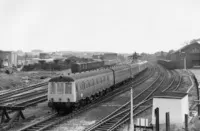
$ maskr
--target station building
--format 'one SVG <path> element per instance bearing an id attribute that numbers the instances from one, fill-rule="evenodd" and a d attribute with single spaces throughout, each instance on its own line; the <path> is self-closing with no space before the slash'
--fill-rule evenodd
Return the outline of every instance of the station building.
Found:
<path id="1" fill-rule="evenodd" d="M 171 92 L 164 92 L 157 95 L 156 94 L 153 98 L 153 102 L 152 117 L 152 124 L 155 124 L 155 109 L 158 108 L 159 108 L 159 116 L 160 124 L 162 124 L 166 123 L 166 113 L 169 112 L 170 116 L 170 122 L 171 124 L 182 125 L 184 124 L 185 118 L 184 120 L 185 114 L 189 114 L 189 104 L 188 95 L 187 93 Z"/>
<path id="2" fill-rule="evenodd" d="M 193 68 L 195 66 L 200 66 L 200 43 L 199 45 L 198 41 L 195 41 L 190 44 L 185 46 L 171 54 L 170 58 L 175 64 L 177 69 L 178 68 L 184 68 L 184 57 L 186 62 L 186 67 L 189 68 Z"/>

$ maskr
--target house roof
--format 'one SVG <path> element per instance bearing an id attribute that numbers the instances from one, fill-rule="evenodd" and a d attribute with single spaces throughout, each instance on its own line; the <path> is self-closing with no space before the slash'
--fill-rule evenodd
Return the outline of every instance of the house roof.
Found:
<path id="1" fill-rule="evenodd" d="M 191 44 L 186 45 L 174 52 L 175 53 L 176 53 L 180 52 L 184 50 L 190 46 L 195 45 L 196 44 L 200 46 L 199 42 L 198 41 L 194 41 L 196 42 L 192 42 Z"/>
<path id="2" fill-rule="evenodd" d="M 187 94 L 188 93 L 174 92 L 163 92 L 161 93 L 160 93 L 154 96 L 154 98 L 164 98 L 167 99 L 165 98 L 172 99 L 180 99 L 184 98 Z"/>

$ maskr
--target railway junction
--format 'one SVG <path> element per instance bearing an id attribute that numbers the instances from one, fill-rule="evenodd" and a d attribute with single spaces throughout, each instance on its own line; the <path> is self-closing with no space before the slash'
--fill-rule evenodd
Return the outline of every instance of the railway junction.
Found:
<path id="1" fill-rule="evenodd" d="M 102 130 L 127 130 L 131 128 L 130 124 L 131 109 L 134 123 L 140 118 L 148 120 L 147 126 L 134 125 L 138 128 L 146 128 L 150 130 L 157 128 L 156 117 L 154 113 L 155 109 L 159 108 L 160 112 L 159 114 L 160 130 L 165 129 L 165 113 L 169 113 L 171 119 L 170 123 L 177 125 L 170 128 L 185 128 L 184 122 L 185 120 L 183 114 L 189 115 L 188 120 L 191 124 L 186 128 L 193 129 L 196 121 L 198 100 L 197 91 L 197 82 L 196 84 L 194 74 L 198 78 L 198 74 L 196 70 L 169 69 L 165 65 L 149 62 L 143 71 L 139 72 L 134 77 L 119 84 L 111 90 L 106 93 L 101 94 L 100 97 L 96 97 L 91 101 L 87 101 L 87 103 L 67 114 L 58 115 L 57 113 L 49 108 L 47 103 L 48 97 L 48 79 L 42 82 L 23 88 L 2 92 L 0 96 L 1 121 L 0 128 L 2 131 L 7 130 L 13 131 L 17 130 L 20 131 L 65 130 L 72 130 L 70 131 L 79 130 L 91 131 Z M 197 53 L 198 44 L 193 44 L 190 46 L 195 46 L 195 50 L 193 47 L 185 47 L 181 50 L 190 51 L 191 48 L 193 53 Z M 131 87 L 133 90 L 133 108 L 131 108 L 130 93 Z M 115 70 L 123 69 L 121 64 L 119 67 L 114 67 Z M 181 111 L 179 115 L 175 109 L 180 109 Z M 197 62 L 193 62 L 193 66 L 197 67 Z M 80 75 L 84 76 L 85 72 L 75 75 Z M 123 67 L 128 68 L 132 66 L 127 65 Z M 85 74 L 91 73 L 87 71 Z M 100 82 L 106 81 L 102 79 Z M 175 118 L 173 114 L 177 114 Z M 140 71 L 143 68 L 139 67 Z M 105 70 L 104 68 L 99 70 Z M 184 68 L 184 61 L 183 66 Z"/>
<path id="2" fill-rule="evenodd" d="M 137 118 L 147 118 L 149 123 L 153 123 L 152 119 L 153 101 L 153 96 L 162 92 L 189 92 L 189 90 L 195 90 L 195 88 L 191 88 L 193 82 L 190 79 L 190 73 L 179 70 L 168 70 L 158 65 L 155 66 L 149 65 L 148 69 L 140 74 L 136 78 L 129 82 L 122 85 L 118 88 L 107 94 L 103 97 L 67 115 L 61 116 L 57 116 L 57 114 L 48 110 L 47 111 L 48 113 L 41 115 L 44 117 L 39 117 L 37 118 L 32 114 L 30 112 L 32 108 L 40 108 L 44 109 L 47 104 L 44 92 L 47 92 L 46 87 L 47 83 L 43 83 L 34 85 L 24 89 L 20 89 L 2 94 L 1 94 L 0 98 L 3 100 L 1 105 L 3 105 L 3 102 L 6 103 L 14 101 L 19 101 L 20 102 L 14 106 L 22 106 L 26 109 L 21 111 L 26 119 L 18 121 L 11 119 L 17 113 L 8 112 L 10 118 L 13 122 L 2 123 L 2 130 L 17 130 L 21 131 L 30 130 L 32 131 L 35 130 L 85 130 L 89 131 L 96 130 L 124 130 L 129 128 L 130 114 L 130 87 L 134 88 L 133 99 L 133 110 L 134 122 L 136 123 Z M 196 107 L 192 105 L 196 103 L 192 102 L 197 98 L 191 98 L 189 94 L 189 99 L 194 99 L 189 101 L 189 106 L 196 108 Z M 195 111 L 195 108 L 190 110 Z M 30 99 L 27 99 L 28 95 Z M 37 105 L 36 107 L 37 103 L 42 103 Z M 24 97 L 26 100 L 23 100 Z M 36 111 L 40 111 L 39 109 Z M 37 95 L 42 94 L 39 96 Z"/>

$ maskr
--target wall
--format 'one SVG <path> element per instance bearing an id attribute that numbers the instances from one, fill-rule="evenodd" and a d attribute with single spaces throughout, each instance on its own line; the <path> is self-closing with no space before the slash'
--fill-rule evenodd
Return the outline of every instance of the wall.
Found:
<path id="1" fill-rule="evenodd" d="M 180 53 L 182 52 L 185 52 L 187 54 L 186 58 L 187 64 L 187 68 L 192 68 L 194 63 L 193 62 L 194 60 L 198 61 L 197 64 L 198 62 L 200 66 L 200 44 L 196 43 L 194 43 L 189 45 L 188 45 L 172 54 L 171 55 L 170 57 L 172 61 L 174 61 L 176 64 L 176 68 L 184 68 L 184 61 L 183 63 L 184 55 Z"/>
<path id="2" fill-rule="evenodd" d="M 155 124 L 155 115 L 154 111 L 157 107 L 159 108 L 160 116 L 160 124 L 164 124 L 166 121 L 165 114 L 166 112 L 170 112 L 170 123 L 178 124 L 182 124 L 183 121 L 184 123 L 184 119 L 182 117 L 183 113 L 182 115 L 182 103 L 181 99 L 174 99 L 158 98 L 153 98 L 153 102 L 152 119 L 152 124 Z"/>
<path id="3" fill-rule="evenodd" d="M 184 116 L 185 114 L 189 114 L 189 102 L 188 95 L 186 96 L 181 100 L 182 106 L 182 110 L 181 111 L 182 115 L 182 119 L 184 120 L 185 119 Z M 183 121 L 183 122 L 184 122 L 185 121 Z"/>

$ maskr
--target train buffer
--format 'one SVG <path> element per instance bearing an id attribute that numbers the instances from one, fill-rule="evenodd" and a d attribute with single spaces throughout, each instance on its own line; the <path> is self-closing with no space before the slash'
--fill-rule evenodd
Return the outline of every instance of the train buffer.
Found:
<path id="1" fill-rule="evenodd" d="M 22 110 L 26 109 L 25 108 L 24 106 L 16 106 L 9 105 L 5 106 L 0 106 L 1 118 L 1 123 L 5 123 L 9 122 L 8 125 L 8 126 L 12 126 L 11 125 L 14 121 L 19 120 L 20 116 L 22 119 L 25 119 L 24 114 L 23 116 Z M 8 113 L 10 111 L 15 112 L 13 116 L 12 114 L 12 118 L 10 117 Z"/>

